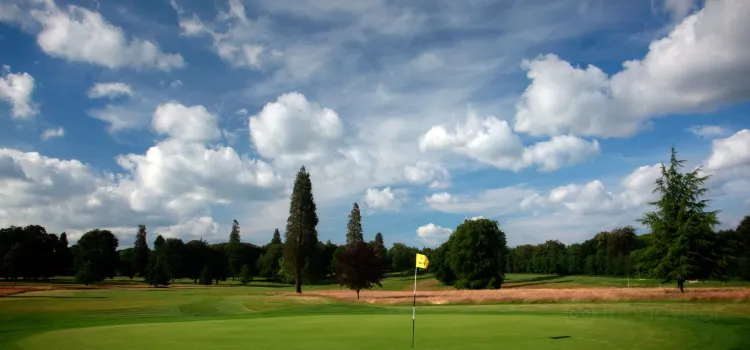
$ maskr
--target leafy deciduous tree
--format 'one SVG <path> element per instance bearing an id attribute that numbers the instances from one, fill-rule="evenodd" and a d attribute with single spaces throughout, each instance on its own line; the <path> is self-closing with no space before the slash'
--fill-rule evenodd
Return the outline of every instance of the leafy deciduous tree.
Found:
<path id="1" fill-rule="evenodd" d="M 381 282 L 383 278 L 382 261 L 376 251 L 370 246 L 363 242 L 358 242 L 346 246 L 343 252 L 338 259 L 336 275 L 339 281 L 341 286 L 346 286 L 357 293 L 357 300 L 359 300 L 361 289 L 370 289 L 375 285 L 382 286 Z"/>
<path id="2" fill-rule="evenodd" d="M 119 259 L 119 255 L 117 251 L 118 244 L 118 240 L 111 231 L 96 229 L 85 233 L 79 240 L 77 244 L 79 252 L 78 258 L 80 261 L 79 267 L 90 262 L 92 277 L 95 282 L 100 282 L 106 278 L 113 278 L 116 274 L 116 270 Z"/>
<path id="3" fill-rule="evenodd" d="M 505 253 L 507 249 L 505 233 L 499 229 L 497 221 L 481 218 L 483 219 L 466 220 L 456 228 L 450 239 L 450 244 L 448 252 L 448 259 L 450 267 L 456 277 L 456 289 L 468 289 L 499 288 L 504 280 Z"/>

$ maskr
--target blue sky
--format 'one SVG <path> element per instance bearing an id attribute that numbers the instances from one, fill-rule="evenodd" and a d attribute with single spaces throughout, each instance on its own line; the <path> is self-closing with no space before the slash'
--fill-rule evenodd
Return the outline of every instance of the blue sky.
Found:
<path id="1" fill-rule="evenodd" d="M 0 0 L 0 200 L 0 226 L 41 224 L 53 232 L 67 231 L 74 239 L 91 228 L 109 228 L 129 247 L 138 224 L 147 224 L 150 233 L 191 239 L 226 240 L 233 218 L 241 223 L 243 240 L 261 244 L 268 242 L 275 227 L 285 227 L 289 191 L 296 171 L 303 163 L 311 173 L 320 216 L 319 239 L 343 243 L 348 212 L 355 201 L 363 208 L 366 238 L 383 231 L 386 241 L 431 246 L 438 244 L 464 219 L 479 216 L 497 219 L 513 245 L 557 239 L 570 244 L 619 225 L 632 224 L 647 209 L 660 161 L 666 161 L 673 144 L 690 168 L 700 165 L 711 176 L 710 195 L 725 228 L 733 226 L 750 211 L 750 130 L 749 107 L 750 45 L 750 3 L 743 1 L 648 0 L 638 1 L 569 0 L 553 1 L 479 0 L 472 1 L 216 0 L 94 1 Z"/>

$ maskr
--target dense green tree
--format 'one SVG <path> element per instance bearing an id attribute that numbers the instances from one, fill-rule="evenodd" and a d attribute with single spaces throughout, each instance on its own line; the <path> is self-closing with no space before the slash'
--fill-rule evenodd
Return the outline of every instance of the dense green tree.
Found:
<path id="1" fill-rule="evenodd" d="M 303 166 L 299 171 L 296 176 L 290 200 L 290 206 L 285 235 L 284 254 L 285 268 L 294 275 L 295 285 L 295 290 L 298 294 L 302 292 L 302 273 L 310 257 L 311 253 L 318 243 L 317 230 L 318 218 L 316 212 L 316 207 L 313 196 L 310 176 Z"/>
<path id="2" fill-rule="evenodd" d="M 118 252 L 119 256 L 119 261 L 117 270 L 117 274 L 121 276 L 125 276 L 131 279 L 134 277 L 135 273 L 132 268 L 132 260 L 133 248 L 126 248 Z"/>
<path id="3" fill-rule="evenodd" d="M 640 221 L 649 228 L 654 236 L 654 245 L 647 247 L 651 251 L 647 255 L 657 262 L 649 271 L 652 276 L 665 280 L 676 281 L 680 292 L 684 291 L 685 280 L 708 278 L 716 265 L 717 258 L 714 249 L 715 241 L 714 226 L 718 225 L 717 211 L 707 211 L 709 201 L 703 198 L 708 190 L 703 186 L 709 176 L 702 176 L 699 168 L 687 173 L 680 173 L 684 161 L 677 158 L 676 150 L 672 148 L 669 167 L 662 163 L 660 178 L 656 180 L 655 192 L 660 194 L 660 199 L 649 204 L 656 207 L 655 211 L 646 213 Z"/>
<path id="4" fill-rule="evenodd" d="M 251 271 L 248 265 L 244 265 L 240 270 L 239 279 L 242 285 L 247 285 L 251 280 L 252 282 L 252 276 Z"/>
<path id="5" fill-rule="evenodd" d="M 239 273 L 241 268 L 244 266 L 242 259 L 241 252 L 242 246 L 241 248 L 240 227 L 238 221 L 235 219 L 233 222 L 227 246 L 228 268 L 229 275 L 234 279 Z"/>
<path id="6" fill-rule="evenodd" d="M 500 230 L 497 221 L 481 218 L 482 219 L 466 220 L 456 228 L 450 239 L 450 246 L 448 252 L 448 259 L 451 270 L 455 273 L 456 279 L 455 287 L 459 289 L 470 289 L 499 288 L 504 280 L 504 273 L 505 255 L 507 250 L 505 233 Z"/>
<path id="7" fill-rule="evenodd" d="M 271 244 L 258 260 L 257 265 L 259 276 L 264 278 L 269 281 L 278 281 L 277 274 L 280 269 L 279 262 L 283 255 L 283 244 Z"/>
<path id="8" fill-rule="evenodd" d="M 750 216 L 745 216 L 734 231 L 735 238 L 734 240 L 737 244 L 734 250 L 736 262 L 736 268 L 733 275 L 746 280 L 750 280 Z"/>
<path id="9" fill-rule="evenodd" d="M 163 261 L 163 255 L 154 252 L 147 268 L 147 272 L 145 280 L 151 285 L 155 287 L 162 286 L 167 286 L 170 282 L 172 278 L 169 273 L 167 265 Z M 155 251 L 157 245 L 155 243 Z"/>
<path id="10" fill-rule="evenodd" d="M 68 275 L 72 273 L 73 263 L 73 258 L 72 253 L 69 247 L 69 243 L 67 239 L 67 235 L 64 231 L 60 236 L 55 252 L 57 257 L 57 272 L 61 275 Z"/>
<path id="11" fill-rule="evenodd" d="M 202 285 L 211 285 L 213 280 L 210 271 L 209 267 L 207 265 L 202 268 L 202 269 L 200 273 L 200 278 L 199 278 L 201 286 Z"/>
<path id="12" fill-rule="evenodd" d="M 320 242 L 318 245 L 318 250 L 319 256 L 316 263 L 317 273 L 318 278 L 326 278 L 329 276 L 333 276 L 335 273 L 332 266 L 333 262 L 334 254 L 336 250 L 339 246 L 335 244 L 329 240 L 325 243 Z"/>
<path id="13" fill-rule="evenodd" d="M 346 247 L 345 245 L 340 245 L 342 246 L 337 246 L 333 252 L 331 263 L 331 268 L 334 276 L 336 275 L 336 271 L 338 271 L 338 262 L 340 257 L 343 253 Z"/>
<path id="14" fill-rule="evenodd" d="M 102 230 L 96 229 L 85 233 L 79 240 L 77 244 L 79 252 L 78 258 L 80 262 L 79 267 L 89 262 L 93 279 L 96 282 L 100 282 L 106 278 L 113 278 L 116 274 L 116 270 L 119 260 L 119 255 L 117 251 L 118 244 L 118 240 L 113 233 L 107 230 Z"/>
<path id="15" fill-rule="evenodd" d="M 270 243 L 271 244 L 281 244 L 283 243 L 281 239 L 280 233 L 277 227 L 274 231 L 272 239 Z"/>
<path id="16" fill-rule="evenodd" d="M 369 289 L 376 285 L 383 287 L 381 283 L 383 276 L 382 260 L 374 248 L 364 242 L 357 242 L 347 245 L 343 252 L 338 258 L 336 276 L 341 286 L 346 286 L 357 293 L 357 300 L 359 300 L 361 289 Z"/>
<path id="17" fill-rule="evenodd" d="M 259 270 L 257 268 L 260 257 L 265 251 L 265 249 L 250 243 L 244 242 L 239 244 L 238 253 L 240 263 L 243 266 L 247 265 L 249 269 L 251 276 L 255 276 L 259 274 Z"/>
<path id="18" fill-rule="evenodd" d="M 450 249 L 451 241 L 449 240 L 440 245 L 429 257 L 430 263 L 428 268 L 430 272 L 434 273 L 435 276 L 438 281 L 446 285 L 454 285 L 456 281 L 456 277 L 451 268 L 448 259 L 448 250 Z"/>
<path id="19" fill-rule="evenodd" d="M 186 277 L 193 279 L 195 284 L 201 277 L 203 269 L 207 267 L 211 255 L 209 246 L 205 240 L 201 239 L 197 240 L 192 240 L 185 245 L 184 262 L 182 268 Z"/>
<path id="20" fill-rule="evenodd" d="M 362 242 L 364 242 L 362 225 L 361 220 L 361 213 L 358 205 L 355 201 L 349 215 L 349 220 L 347 225 L 346 244 L 348 246 L 356 244 Z"/>
<path id="21" fill-rule="evenodd" d="M 285 267 L 286 265 L 284 261 L 285 260 L 283 256 L 282 256 L 277 264 L 279 267 L 279 269 L 276 274 L 276 279 L 279 283 L 288 284 L 295 284 L 295 280 L 294 276 L 290 275 L 287 268 Z"/>
<path id="22" fill-rule="evenodd" d="M 228 258 L 226 252 L 226 243 L 215 244 L 209 245 L 209 257 L 208 261 L 209 267 L 211 271 L 211 275 L 216 283 L 214 284 L 219 284 L 220 281 L 226 281 L 228 274 Z"/>
<path id="23" fill-rule="evenodd" d="M 162 250 L 166 241 L 163 237 L 162 235 L 158 235 L 155 239 L 154 244 L 154 250 L 157 254 L 161 254 L 162 252 Z"/>
<path id="24" fill-rule="evenodd" d="M 382 267 L 385 270 L 390 267 L 390 263 L 387 249 L 385 246 L 383 236 L 381 232 L 377 232 L 374 240 L 370 243 L 380 258 Z"/>
<path id="25" fill-rule="evenodd" d="M 132 268 L 135 273 L 141 276 L 145 276 L 146 268 L 148 264 L 149 250 L 147 242 L 147 231 L 145 225 L 139 225 L 134 244 L 132 258 Z"/>
<path id="26" fill-rule="evenodd" d="M 21 276 L 23 264 L 23 255 L 24 251 L 22 243 L 16 243 L 4 254 L 3 264 L 4 266 L 6 279 L 9 279 L 15 282 Z"/>
<path id="27" fill-rule="evenodd" d="M 167 273 L 172 279 L 184 277 L 185 276 L 183 264 L 184 258 L 186 254 L 186 246 L 182 240 L 178 238 L 167 238 L 162 247 L 158 253 L 162 263 Z"/>
<path id="28" fill-rule="evenodd" d="M 91 261 L 86 261 L 85 263 L 81 264 L 75 276 L 76 283 L 83 284 L 87 286 L 90 284 L 101 281 L 98 277 L 94 271 L 93 265 Z"/>
<path id="29" fill-rule="evenodd" d="M 415 257 L 417 252 L 416 248 L 407 246 L 402 243 L 394 243 L 389 252 L 391 263 L 391 267 L 393 272 L 397 272 L 401 273 L 411 271 L 413 271 L 415 263 Z"/>

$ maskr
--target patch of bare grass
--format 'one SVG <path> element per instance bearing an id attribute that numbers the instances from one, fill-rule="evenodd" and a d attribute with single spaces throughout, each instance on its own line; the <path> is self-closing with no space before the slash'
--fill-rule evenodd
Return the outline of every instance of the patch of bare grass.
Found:
<path id="1" fill-rule="evenodd" d="M 545 303 L 568 302 L 619 302 L 665 300 L 692 301 L 723 301 L 746 302 L 750 301 L 750 288 L 704 288 L 688 289 L 684 294 L 676 290 L 656 288 L 607 288 L 545 289 L 532 289 L 471 290 L 418 291 L 417 296 L 417 301 L 422 304 L 470 304 L 493 303 Z M 406 291 L 369 291 L 361 291 L 361 301 L 372 304 L 389 305 L 412 304 L 413 293 Z M 356 293 L 347 290 L 305 291 L 306 295 L 326 297 L 338 300 L 356 300 Z"/>

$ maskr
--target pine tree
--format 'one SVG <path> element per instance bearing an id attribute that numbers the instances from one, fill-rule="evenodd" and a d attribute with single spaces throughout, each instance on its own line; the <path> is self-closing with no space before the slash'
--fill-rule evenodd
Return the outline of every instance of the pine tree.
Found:
<path id="1" fill-rule="evenodd" d="M 61 275 L 68 275 L 72 267 L 73 259 L 72 252 L 71 252 L 67 238 L 67 235 L 64 231 L 60 236 L 55 252 L 57 259 L 58 266 L 57 269 Z"/>
<path id="2" fill-rule="evenodd" d="M 318 222 L 310 177 L 303 166 L 296 175 L 292 195 L 291 193 L 289 215 L 286 227 L 284 249 L 284 259 L 287 270 L 293 272 L 295 284 L 295 291 L 301 294 L 302 278 L 302 273 L 305 266 L 309 260 L 311 253 L 318 242 L 316 229 Z"/>
<path id="3" fill-rule="evenodd" d="M 138 232 L 136 236 L 135 241 L 132 257 L 132 265 L 133 271 L 141 276 L 145 276 L 146 268 L 148 264 L 149 253 L 149 249 L 147 243 L 147 233 L 145 225 L 138 225 Z"/>
<path id="4" fill-rule="evenodd" d="M 390 265 L 388 259 L 387 248 L 385 247 L 382 233 L 378 232 L 375 236 L 375 239 L 372 244 L 373 249 L 380 259 L 382 265 L 384 269 Z"/>
<path id="5" fill-rule="evenodd" d="M 228 267 L 229 273 L 233 279 L 239 274 L 242 264 L 240 250 L 240 228 L 239 224 L 237 220 L 233 220 L 232 228 L 229 237 L 229 241 L 227 247 Z"/>
<path id="6" fill-rule="evenodd" d="M 282 242 L 279 230 L 277 227 L 274 231 L 272 240 L 271 240 L 270 244 L 281 244 Z"/>
<path id="7" fill-rule="evenodd" d="M 709 177 L 700 175 L 700 167 L 689 173 L 680 173 L 684 160 L 678 160 L 676 151 L 673 146 L 671 153 L 669 168 L 662 163 L 661 176 L 656 182 L 655 193 L 660 193 L 660 199 L 649 204 L 656 207 L 655 211 L 646 213 L 640 222 L 650 228 L 654 239 L 654 244 L 648 247 L 644 255 L 650 259 L 642 264 L 649 265 L 648 274 L 665 281 L 676 280 L 680 292 L 684 292 L 684 282 L 688 280 L 709 277 L 715 267 L 717 258 L 714 248 L 715 236 L 713 229 L 718 224 L 717 211 L 706 211 L 709 201 L 703 198 L 707 191 L 704 185 Z"/>
<path id="8" fill-rule="evenodd" d="M 350 246 L 364 241 L 363 236 L 363 231 L 361 221 L 361 213 L 358 204 L 355 202 L 351 211 L 349 215 L 349 220 L 347 226 L 346 245 Z"/>

